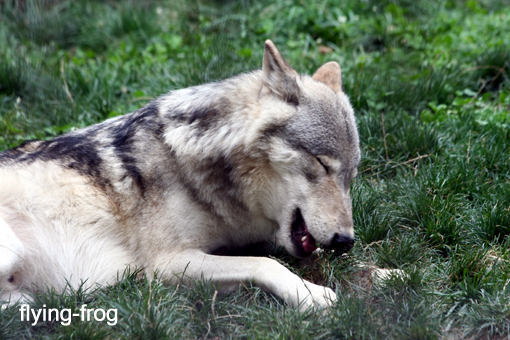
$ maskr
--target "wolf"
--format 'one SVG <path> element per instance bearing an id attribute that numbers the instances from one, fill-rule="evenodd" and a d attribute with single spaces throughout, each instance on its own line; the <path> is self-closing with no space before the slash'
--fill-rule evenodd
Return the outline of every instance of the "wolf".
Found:
<path id="1" fill-rule="evenodd" d="M 166 284 L 189 284 L 204 279 L 211 280 L 219 292 L 228 292 L 239 287 L 240 283 L 253 283 L 301 310 L 327 307 L 337 299 L 334 290 L 303 280 L 272 258 L 255 256 L 239 256 L 243 250 L 270 242 L 282 246 L 292 255 L 299 258 L 309 257 L 320 246 L 342 253 L 349 251 L 354 243 L 350 182 L 356 175 L 360 157 L 359 139 L 353 110 L 342 88 L 341 69 L 337 62 L 329 62 L 320 67 L 313 76 L 300 75 L 287 62 L 269 39 L 265 44 L 261 69 L 216 82 L 173 91 L 156 99 L 135 112 L 65 134 L 48 141 L 28 141 L 0 155 L 0 300 L 10 303 L 31 299 L 31 294 L 49 288 L 62 292 L 69 283 L 72 287 L 113 284 L 127 266 L 142 268 L 152 276 L 156 271 Z"/>

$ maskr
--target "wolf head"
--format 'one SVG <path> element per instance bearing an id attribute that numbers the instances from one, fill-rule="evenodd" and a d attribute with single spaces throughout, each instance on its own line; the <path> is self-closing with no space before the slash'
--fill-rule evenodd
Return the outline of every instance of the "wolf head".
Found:
<path id="1" fill-rule="evenodd" d="M 271 182 L 272 206 L 267 209 L 267 213 L 278 222 L 277 243 L 284 246 L 293 256 L 302 257 L 310 255 L 316 248 L 316 241 L 326 248 L 335 249 L 343 253 L 351 249 L 354 243 L 354 237 L 350 191 L 350 182 L 356 175 L 360 157 L 359 140 L 353 111 L 348 98 L 342 91 L 340 66 L 335 62 L 330 62 L 320 67 L 312 77 L 299 75 L 283 58 L 272 42 L 268 40 L 265 44 L 262 73 L 263 85 L 259 99 L 261 106 L 268 110 L 274 109 L 274 115 L 283 115 L 279 112 L 286 112 L 280 125 L 274 128 L 270 138 L 269 161 L 275 174 Z"/>

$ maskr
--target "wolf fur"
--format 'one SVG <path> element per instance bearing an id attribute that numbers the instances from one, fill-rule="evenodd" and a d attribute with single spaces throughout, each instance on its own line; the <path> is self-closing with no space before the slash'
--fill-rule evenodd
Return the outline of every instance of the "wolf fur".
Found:
<path id="1" fill-rule="evenodd" d="M 156 270 L 167 284 L 188 283 L 204 278 L 212 280 L 221 293 L 237 288 L 241 282 L 252 282 L 302 310 L 312 307 L 325 307 L 337 298 L 333 290 L 303 280 L 275 261 L 266 257 L 226 256 L 250 245 L 271 242 L 284 246 L 289 253 L 297 257 L 308 257 L 318 244 L 344 252 L 352 247 L 354 240 L 349 186 L 360 160 L 359 141 L 352 107 L 342 89 L 340 66 L 335 62 L 326 63 L 311 77 L 299 74 L 287 64 L 269 39 L 265 44 L 262 69 L 214 83 L 173 91 L 130 114 L 110 119 L 102 123 L 68 133 L 49 141 L 29 141 L 0 155 L 0 300 L 13 302 L 30 299 L 30 293 L 50 288 L 62 291 L 68 281 L 74 288 L 85 282 L 85 286 L 112 284 L 127 266 L 141 267 L 150 275 Z"/>

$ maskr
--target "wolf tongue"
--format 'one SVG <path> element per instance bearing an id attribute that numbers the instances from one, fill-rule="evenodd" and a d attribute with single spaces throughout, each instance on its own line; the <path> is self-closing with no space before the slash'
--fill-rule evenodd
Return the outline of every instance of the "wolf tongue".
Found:
<path id="1" fill-rule="evenodd" d="M 312 252 L 317 249 L 316 242 L 314 238 L 307 232 L 306 233 L 306 237 L 305 241 L 302 242 L 302 246 L 305 252 L 311 253 Z"/>

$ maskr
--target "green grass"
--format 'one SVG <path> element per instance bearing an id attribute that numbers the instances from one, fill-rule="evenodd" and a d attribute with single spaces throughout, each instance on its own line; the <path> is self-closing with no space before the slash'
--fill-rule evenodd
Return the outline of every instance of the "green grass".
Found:
<path id="1" fill-rule="evenodd" d="M 198 281 L 194 287 L 168 287 L 127 272 L 117 285 L 89 291 L 80 290 L 37 295 L 34 305 L 76 309 L 86 302 L 89 308 L 118 308 L 119 320 L 115 327 L 102 322 L 73 322 L 68 327 L 52 320 L 34 325 L 20 320 L 19 306 L 0 311 L 0 339 L 58 339 L 133 339 L 510 339 L 510 30 L 510 8 L 506 1 L 315 0 L 237 1 L 51 1 L 0 1 L 0 151 L 16 146 L 26 139 L 45 139 L 134 110 L 170 90 L 225 78 L 261 66 L 264 39 L 272 39 L 291 65 L 303 73 L 312 73 L 324 62 L 334 60 L 341 64 L 345 91 L 349 95 L 357 116 L 363 156 L 358 178 L 353 183 L 352 192 L 357 244 L 347 257 L 324 252 L 314 266 L 302 266 L 279 249 L 273 250 L 273 256 L 307 279 L 336 288 L 340 299 L 327 316 L 312 312 L 300 313 L 259 289 L 248 285 L 229 295 L 216 297 L 211 283 Z M 407 277 L 391 277 L 381 285 L 372 285 L 368 273 L 357 262 L 405 270 Z"/>

